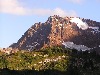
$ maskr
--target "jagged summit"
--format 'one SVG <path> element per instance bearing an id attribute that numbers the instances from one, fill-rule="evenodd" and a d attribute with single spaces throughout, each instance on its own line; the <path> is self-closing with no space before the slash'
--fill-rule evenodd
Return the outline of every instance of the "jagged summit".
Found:
<path id="1" fill-rule="evenodd" d="M 59 16 L 55 15 L 54 16 L 50 16 L 46 22 L 44 23 L 38 22 L 40 23 L 36 23 L 30 27 L 18 41 L 16 44 L 11 45 L 11 47 L 22 49 L 29 50 L 44 48 L 50 46 L 58 46 L 65 45 L 65 46 L 70 48 L 74 48 L 78 45 L 79 48 L 78 48 L 80 51 L 82 46 L 82 49 L 86 50 L 87 49 L 93 49 L 94 47 L 98 47 L 99 49 L 100 41 L 100 22 L 98 22 L 88 19 L 86 19 L 78 17 L 65 17 L 63 18 Z M 66 46 L 65 44 L 66 42 Z M 69 44 L 70 42 L 70 46 Z"/>

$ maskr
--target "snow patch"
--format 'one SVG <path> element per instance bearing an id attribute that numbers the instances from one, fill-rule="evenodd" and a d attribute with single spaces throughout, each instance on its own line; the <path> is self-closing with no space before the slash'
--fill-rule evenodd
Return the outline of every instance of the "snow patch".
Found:
<path id="1" fill-rule="evenodd" d="M 83 45 L 77 45 L 72 42 L 64 42 L 62 43 L 66 48 L 75 49 L 79 51 L 81 50 L 84 51 L 92 49 L 90 48 L 89 48 Z"/>
<path id="2" fill-rule="evenodd" d="M 100 29 L 98 28 L 100 27 L 95 27 L 89 26 L 89 28 L 96 30 Z"/>
<path id="3" fill-rule="evenodd" d="M 89 26 L 90 29 L 93 29 L 92 33 L 93 31 L 93 33 L 96 32 L 100 32 L 99 29 L 99 27 L 95 27 Z"/>
<path id="4" fill-rule="evenodd" d="M 100 48 L 100 45 L 99 46 Z"/>
<path id="5" fill-rule="evenodd" d="M 70 22 L 72 22 L 76 23 L 79 28 L 80 29 L 84 30 L 88 29 L 88 24 L 87 23 L 82 21 L 81 19 L 74 17 L 75 18 L 71 18 Z"/>
<path id="6" fill-rule="evenodd" d="M 29 51 L 34 49 L 37 45 L 41 45 L 39 43 L 35 42 L 31 44 L 33 44 L 34 45 L 29 45 L 25 46 L 30 49 L 28 49 Z"/>

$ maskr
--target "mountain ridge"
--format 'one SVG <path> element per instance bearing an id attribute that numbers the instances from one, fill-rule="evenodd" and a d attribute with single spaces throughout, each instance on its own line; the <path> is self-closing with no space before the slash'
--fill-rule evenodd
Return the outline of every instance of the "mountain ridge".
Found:
<path id="1" fill-rule="evenodd" d="M 59 16 L 55 15 L 54 16 L 50 16 L 46 22 L 44 23 L 38 22 L 40 23 L 36 23 L 30 27 L 18 41 L 16 44 L 13 44 L 9 47 L 15 48 L 29 50 L 38 49 L 47 47 L 56 46 L 60 46 L 64 45 L 61 43 L 67 42 L 71 42 L 77 45 L 80 45 L 88 47 L 89 49 L 93 49 L 98 47 L 99 49 L 100 41 L 99 43 L 100 39 L 100 22 L 98 22 L 88 19 L 86 19 L 78 17 L 67 17 L 63 18 Z M 73 48 L 73 46 L 71 43 L 71 48 Z M 68 45 L 67 46 L 68 48 Z"/>

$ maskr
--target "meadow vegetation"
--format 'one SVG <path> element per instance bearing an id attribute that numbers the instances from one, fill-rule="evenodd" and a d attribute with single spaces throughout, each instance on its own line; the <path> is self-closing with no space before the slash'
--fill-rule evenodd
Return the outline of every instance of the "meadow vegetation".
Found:
<path id="1" fill-rule="evenodd" d="M 10 54 L 10 55 L 2 53 L 1 51 L 0 54 L 0 75 L 100 75 L 100 55 L 98 55 L 95 51 L 91 52 L 86 51 L 82 52 L 84 51 L 79 51 L 72 49 L 74 50 L 58 47 L 50 47 L 52 48 L 47 48 L 39 50 L 35 50 L 31 51 L 21 50 L 16 53 Z"/>

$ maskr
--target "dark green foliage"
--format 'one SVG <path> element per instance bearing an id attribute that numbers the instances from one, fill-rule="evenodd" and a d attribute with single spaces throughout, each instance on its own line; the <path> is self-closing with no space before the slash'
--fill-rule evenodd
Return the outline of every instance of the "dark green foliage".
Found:
<path id="1" fill-rule="evenodd" d="M 8 62 L 5 58 L 5 56 L 0 56 L 0 68 L 7 68 Z"/>
<path id="2" fill-rule="evenodd" d="M 4 54 L 0 55 L 0 75 L 100 75 L 100 55 L 96 54 L 96 52 L 95 51 L 91 52 L 85 51 L 86 52 L 73 50 L 68 49 L 64 49 L 60 47 L 52 47 L 50 48 L 42 49 L 37 51 L 37 50 L 29 52 L 27 51 L 20 51 L 16 53 L 10 55 L 6 55 Z M 59 56 L 61 57 L 63 56 L 67 56 L 64 58 L 62 58 L 57 61 L 55 61 L 40 63 L 42 62 L 46 59 L 53 59 L 51 60 L 58 58 Z"/>

